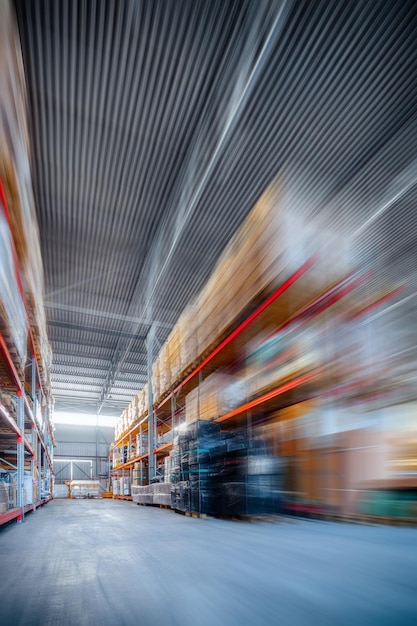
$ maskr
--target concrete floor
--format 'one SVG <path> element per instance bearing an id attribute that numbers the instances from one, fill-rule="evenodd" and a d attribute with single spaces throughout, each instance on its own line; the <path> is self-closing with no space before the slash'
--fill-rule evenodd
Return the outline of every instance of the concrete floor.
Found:
<path id="1" fill-rule="evenodd" d="M 348 625 L 417 625 L 417 530 L 407 528 L 359 526 L 326 522 L 292 521 L 277 524 L 232 522 L 213 519 L 192 519 L 164 510 L 113 500 L 85 501 L 56 500 L 27 516 L 25 523 L 0 528 L 0 626 L 60 625 L 139 626 L 169 626 Z"/>

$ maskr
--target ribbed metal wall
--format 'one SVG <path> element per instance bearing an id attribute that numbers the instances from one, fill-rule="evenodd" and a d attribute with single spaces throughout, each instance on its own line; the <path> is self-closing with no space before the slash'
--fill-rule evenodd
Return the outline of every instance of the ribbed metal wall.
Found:
<path id="1" fill-rule="evenodd" d="M 108 462 L 109 446 L 114 436 L 114 429 L 105 427 L 81 426 L 76 426 L 62 425 L 58 424 L 56 428 L 55 437 L 57 444 L 54 450 L 54 469 L 56 477 L 55 479 L 56 483 L 60 483 L 71 478 L 71 468 L 69 463 L 63 462 L 57 462 L 61 459 L 76 459 L 80 461 L 92 461 L 93 477 L 99 477 L 99 474 L 108 474 Z M 90 477 L 90 463 L 73 463 L 72 477 L 75 479 L 85 479 Z"/>

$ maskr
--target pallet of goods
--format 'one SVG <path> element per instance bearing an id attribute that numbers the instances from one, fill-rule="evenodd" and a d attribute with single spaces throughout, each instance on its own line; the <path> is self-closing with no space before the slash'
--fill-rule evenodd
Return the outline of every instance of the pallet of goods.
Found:
<path id="1" fill-rule="evenodd" d="M 199 386 L 186 395 L 186 406 L 185 413 L 186 423 L 190 424 L 198 420 L 211 420 L 224 414 L 243 403 L 246 399 L 246 384 L 244 379 L 226 374 L 222 372 L 215 372 L 202 381 Z"/>

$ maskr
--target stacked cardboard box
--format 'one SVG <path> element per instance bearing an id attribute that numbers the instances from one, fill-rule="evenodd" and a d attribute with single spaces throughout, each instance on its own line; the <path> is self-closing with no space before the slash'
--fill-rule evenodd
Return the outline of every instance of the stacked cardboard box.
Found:
<path id="1" fill-rule="evenodd" d="M 167 341 L 170 367 L 171 373 L 170 378 L 172 383 L 173 382 L 177 381 L 180 375 L 181 371 L 181 340 L 180 329 L 178 324 L 176 324 L 173 329 Z"/>
<path id="2" fill-rule="evenodd" d="M 160 372 L 160 367 L 159 358 L 157 358 L 153 364 L 152 371 L 152 388 L 154 403 L 157 403 L 159 400 L 161 395 Z"/>
<path id="3" fill-rule="evenodd" d="M 200 412 L 199 405 L 200 387 L 197 387 L 189 393 L 186 397 L 185 402 L 185 420 L 188 425 L 192 423 L 199 419 Z"/>
<path id="4" fill-rule="evenodd" d="M 137 485 L 135 486 L 147 484 L 148 480 L 148 469 L 140 462 L 136 462 L 134 465 L 132 480 L 132 485 Z"/>
<path id="5" fill-rule="evenodd" d="M 123 464 L 124 461 L 122 449 L 120 448 L 116 448 L 113 452 L 113 467 L 117 467 L 119 465 Z"/>
<path id="6" fill-rule="evenodd" d="M 196 361 L 199 355 L 198 344 L 198 312 L 195 305 L 187 308 L 180 317 L 178 321 L 179 334 L 180 338 L 180 350 L 181 372 L 182 373 L 186 372 Z"/>
<path id="7" fill-rule="evenodd" d="M 122 413 L 119 419 L 116 423 L 115 430 L 115 442 L 117 440 L 148 413 L 148 387 L 146 384 L 134 397 L 126 409 Z"/>
<path id="8" fill-rule="evenodd" d="M 171 370 L 170 355 L 169 344 L 165 343 L 161 349 L 159 356 L 160 385 L 160 390 L 162 396 L 171 386 Z"/>
<path id="9" fill-rule="evenodd" d="M 141 419 L 145 413 L 146 409 L 147 411 L 147 406 L 145 406 L 145 393 L 144 388 L 141 389 L 135 397 L 135 421 L 137 421 Z"/>
<path id="10" fill-rule="evenodd" d="M 17 412 L 15 402 L 10 394 L 4 390 L 0 388 L 0 402 L 6 410 L 11 417 L 17 421 Z"/>

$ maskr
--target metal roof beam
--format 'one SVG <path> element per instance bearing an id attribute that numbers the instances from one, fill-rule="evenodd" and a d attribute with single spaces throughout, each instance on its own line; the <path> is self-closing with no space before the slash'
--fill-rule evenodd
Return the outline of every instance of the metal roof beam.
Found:
<path id="1" fill-rule="evenodd" d="M 94 375 L 90 373 L 86 374 L 78 370 L 72 368 L 72 372 L 65 371 L 53 370 L 54 377 L 60 376 L 64 376 L 68 378 L 81 378 L 87 380 L 93 379 L 103 381 L 104 376 L 99 374 L 98 375 Z M 145 383 L 147 380 L 147 374 L 139 374 L 133 373 L 130 375 L 136 379 L 134 381 L 123 378 L 119 378 L 116 383 L 120 384 L 124 383 L 127 384 L 134 384 L 136 381 Z M 144 380 L 138 380 L 142 378 Z"/>
<path id="2" fill-rule="evenodd" d="M 50 337 L 49 337 L 53 350 L 53 355 L 78 356 L 84 356 L 87 358 L 97 358 L 100 360 L 112 361 L 110 356 L 101 356 L 92 357 L 92 350 L 98 351 L 101 353 L 113 353 L 110 347 L 103 347 L 100 343 L 94 344 L 82 342 L 84 343 L 59 339 L 58 341 Z M 82 352 L 68 351 L 73 349 L 73 347 L 80 348 L 85 348 L 89 350 L 89 352 Z M 64 344 L 64 347 L 57 348 L 56 343 Z"/>
<path id="3" fill-rule="evenodd" d="M 89 326 L 64 322 L 59 321 L 47 320 L 47 324 L 53 327 L 66 329 L 79 331 L 84 332 L 88 332 L 100 334 L 106 334 L 110 336 L 127 338 L 129 339 L 133 338 L 137 340 L 145 340 L 147 336 L 136 335 L 138 334 L 119 331 Z"/>
<path id="4" fill-rule="evenodd" d="M 45 304 L 45 308 L 67 311 L 82 314 L 108 319 L 126 322 L 129 322 L 140 325 L 150 326 L 151 324 L 148 320 L 126 315 L 117 314 L 99 310 L 67 305 L 55 302 L 47 301 Z M 172 325 L 157 321 L 153 322 L 156 326 L 170 330 L 172 329 Z"/>

